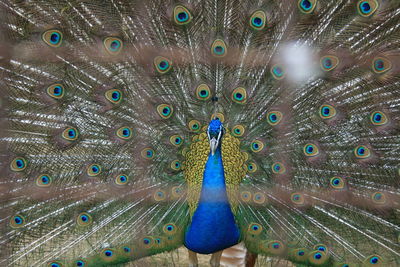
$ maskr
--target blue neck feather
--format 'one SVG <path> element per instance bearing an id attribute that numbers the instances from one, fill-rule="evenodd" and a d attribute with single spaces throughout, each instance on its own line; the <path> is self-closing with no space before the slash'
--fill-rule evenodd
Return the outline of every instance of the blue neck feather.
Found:
<path id="1" fill-rule="evenodd" d="M 225 179 L 220 145 L 214 155 L 209 154 L 204 173 L 201 193 L 199 203 L 185 234 L 185 246 L 192 251 L 203 254 L 208 254 L 216 252 L 237 244 L 239 239 L 239 230 L 234 218 L 228 199 L 226 190 Z"/>

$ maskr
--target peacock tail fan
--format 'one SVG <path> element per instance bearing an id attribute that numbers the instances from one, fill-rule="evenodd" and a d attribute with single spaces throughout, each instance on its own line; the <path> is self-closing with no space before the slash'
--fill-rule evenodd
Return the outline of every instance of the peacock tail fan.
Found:
<path id="1" fill-rule="evenodd" d="M 400 266 L 400 2 L 396 0 L 284 0 L 280 1 L 190 0 L 107 1 L 93 0 L 0 0 L 0 140 L 1 145 L 0 216 L 0 266 L 46 266 L 51 267 L 80 266 L 121 266 L 152 255 L 172 251 L 184 246 L 197 253 L 214 253 L 242 242 L 249 254 L 282 259 L 298 266 Z"/>

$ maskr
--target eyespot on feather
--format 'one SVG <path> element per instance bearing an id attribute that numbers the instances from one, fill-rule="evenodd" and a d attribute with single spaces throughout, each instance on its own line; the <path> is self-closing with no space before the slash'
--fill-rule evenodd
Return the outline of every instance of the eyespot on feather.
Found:
<path id="1" fill-rule="evenodd" d="M 376 0 L 359 0 L 357 3 L 357 10 L 359 15 L 363 17 L 369 17 L 373 15 L 377 10 L 379 7 L 379 2 Z"/>
<path id="2" fill-rule="evenodd" d="M 384 112 L 380 111 L 375 111 L 371 113 L 370 118 L 371 123 L 375 126 L 382 126 L 388 123 L 388 118 Z"/>
<path id="3" fill-rule="evenodd" d="M 264 29 L 266 25 L 266 16 L 265 12 L 261 10 L 254 11 L 250 18 L 249 23 L 252 29 L 260 31 L 258 30 L 260 30 Z"/>
<path id="4" fill-rule="evenodd" d="M 372 62 L 372 70 L 377 74 L 383 74 L 387 72 L 392 69 L 392 62 L 388 59 L 384 57 L 375 57 Z"/>
<path id="5" fill-rule="evenodd" d="M 284 79 L 285 75 L 285 70 L 281 65 L 275 64 L 277 65 L 272 66 L 270 71 L 274 79 L 279 80 L 280 80 Z"/>
<path id="6" fill-rule="evenodd" d="M 99 176 L 102 172 L 102 167 L 98 164 L 91 164 L 87 167 L 87 171 L 86 172 L 88 176 L 93 177 Z"/>
<path id="7" fill-rule="evenodd" d="M 27 160 L 23 157 L 16 157 L 11 161 L 10 165 L 10 169 L 15 172 L 21 172 L 25 170 L 28 164 Z"/>
<path id="8" fill-rule="evenodd" d="M 105 49 L 110 55 L 115 56 L 119 54 L 122 51 L 123 47 L 123 42 L 120 38 L 114 37 L 107 37 L 103 40 L 103 44 Z"/>
<path id="9" fill-rule="evenodd" d="M 231 100 L 236 103 L 241 104 L 245 104 L 247 100 L 247 94 L 246 90 L 242 87 L 237 87 L 239 88 L 234 89 L 231 95 Z"/>
<path id="10" fill-rule="evenodd" d="M 61 46 L 63 39 L 63 35 L 61 31 L 54 29 L 53 29 L 45 31 L 42 35 L 42 39 L 45 43 L 51 47 L 55 47 L 56 48 Z"/>
<path id="11" fill-rule="evenodd" d="M 165 74 L 169 72 L 172 68 L 172 61 L 165 57 L 161 56 L 158 56 L 154 58 L 153 63 L 155 68 L 157 72 L 161 74 Z"/>
<path id="12" fill-rule="evenodd" d="M 142 158 L 147 159 L 149 160 L 154 158 L 155 154 L 154 150 L 151 148 L 144 148 L 141 152 L 141 154 Z"/>
<path id="13" fill-rule="evenodd" d="M 211 53 L 214 57 L 221 58 L 226 56 L 227 54 L 227 47 L 224 41 L 225 40 L 220 39 L 216 39 L 212 44 L 211 49 Z"/>
<path id="14" fill-rule="evenodd" d="M 36 179 L 36 185 L 40 187 L 48 187 L 50 186 L 52 182 L 52 178 L 48 175 L 46 174 L 43 174 L 39 175 Z"/>
<path id="15" fill-rule="evenodd" d="M 93 222 L 93 220 L 90 214 L 86 212 L 82 212 L 77 216 L 76 221 L 77 225 L 81 227 L 85 227 L 91 225 Z"/>
<path id="16" fill-rule="evenodd" d="M 319 153 L 319 149 L 315 144 L 309 143 L 304 146 L 303 151 L 304 155 L 308 157 L 314 157 L 318 155 Z"/>
<path id="17" fill-rule="evenodd" d="M 322 70 L 328 72 L 333 70 L 338 66 L 339 62 L 339 58 L 335 56 L 331 55 L 328 55 L 321 57 L 320 62 L 320 66 Z"/>
<path id="18" fill-rule="evenodd" d="M 110 103 L 115 104 L 119 104 L 122 100 L 122 94 L 121 90 L 117 89 L 110 89 L 112 90 L 107 90 L 105 93 L 105 97 Z"/>
<path id="19" fill-rule="evenodd" d="M 199 100 L 205 101 L 210 99 L 211 97 L 211 92 L 210 87 L 206 84 L 201 84 L 197 86 L 196 91 L 196 98 Z"/>
<path id="20" fill-rule="evenodd" d="M 243 191 L 240 193 L 240 197 L 242 201 L 247 203 L 251 201 L 249 200 L 252 200 L 252 194 L 248 191 Z"/>
<path id="21" fill-rule="evenodd" d="M 128 184 L 129 180 L 129 177 L 127 175 L 123 174 L 120 174 L 115 177 L 115 184 L 118 185 L 123 186 L 127 184 Z"/>
<path id="22" fill-rule="evenodd" d="M 192 20 L 193 18 L 191 13 L 189 10 L 189 9 L 182 5 L 176 5 L 173 11 L 173 16 L 174 22 L 178 25 L 184 25 L 189 24 Z"/>
<path id="23" fill-rule="evenodd" d="M 168 104 L 161 104 L 157 106 L 157 111 L 159 115 L 162 119 L 168 119 L 172 116 L 173 112 L 174 111 L 172 106 Z"/>
<path id="24" fill-rule="evenodd" d="M 244 135 L 245 131 L 245 129 L 243 125 L 235 125 L 232 129 L 232 135 L 236 137 L 242 137 Z"/>
<path id="25" fill-rule="evenodd" d="M 171 144 L 177 147 L 180 147 L 183 143 L 184 140 L 182 136 L 178 135 L 172 135 L 169 140 Z"/>
<path id="26" fill-rule="evenodd" d="M 49 96 L 54 99 L 58 100 L 63 98 L 65 93 L 65 91 L 64 86 L 60 83 L 56 83 L 47 87 L 46 91 Z"/>
<path id="27" fill-rule="evenodd" d="M 261 152 L 264 148 L 264 143 L 262 141 L 258 140 L 253 140 L 250 146 L 251 151 L 255 153 L 257 153 Z"/>
<path id="28" fill-rule="evenodd" d="M 192 120 L 190 121 L 189 121 L 188 125 L 188 129 L 193 132 L 199 132 L 201 128 L 201 123 L 197 120 Z"/>
<path id="29" fill-rule="evenodd" d="M 319 111 L 319 115 L 322 119 L 327 120 L 332 118 L 336 116 L 337 112 L 335 108 L 331 105 L 327 104 L 324 104 L 320 106 Z"/>
<path id="30" fill-rule="evenodd" d="M 10 218 L 10 222 L 9 223 L 11 227 L 15 229 L 23 227 L 26 223 L 26 222 L 25 218 L 21 215 L 20 214 L 16 214 Z"/>
<path id="31" fill-rule="evenodd" d="M 298 3 L 298 7 L 301 12 L 305 14 L 308 14 L 312 13 L 315 9 L 317 4 L 317 0 L 299 0 Z"/>
<path id="32" fill-rule="evenodd" d="M 269 111 L 266 116 L 268 124 L 270 124 L 272 126 L 278 125 L 281 121 L 283 117 L 283 114 L 279 111 Z"/>

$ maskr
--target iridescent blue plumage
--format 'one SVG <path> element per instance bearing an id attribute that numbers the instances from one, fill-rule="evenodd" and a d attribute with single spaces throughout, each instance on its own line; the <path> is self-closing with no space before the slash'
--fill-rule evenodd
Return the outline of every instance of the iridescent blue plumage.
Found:
<path id="1" fill-rule="evenodd" d="M 191 250 L 200 253 L 207 254 L 222 250 L 238 243 L 240 234 L 231 209 L 227 195 L 226 188 L 224 170 L 221 151 L 221 146 L 220 142 L 213 156 L 210 151 L 204 172 L 202 187 L 199 203 L 185 234 L 185 246 Z M 211 138 L 217 136 L 222 129 L 222 123 L 218 120 L 211 120 L 208 132 Z"/>

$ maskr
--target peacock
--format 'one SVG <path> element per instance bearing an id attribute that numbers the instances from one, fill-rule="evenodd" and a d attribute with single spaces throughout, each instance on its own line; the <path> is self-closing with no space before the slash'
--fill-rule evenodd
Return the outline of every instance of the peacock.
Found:
<path id="1" fill-rule="evenodd" d="M 224 250 L 240 244 L 246 249 L 246 266 L 267 266 L 266 259 L 273 261 L 272 266 L 323 266 L 327 267 L 400 266 L 400 0 L 32 0 L 0 0 L 1 20 L 0 33 L 1 199 L 0 266 L 94 267 L 117 266 L 199 266 L 198 254 L 211 254 L 210 266 L 220 266 L 221 256 Z"/>

